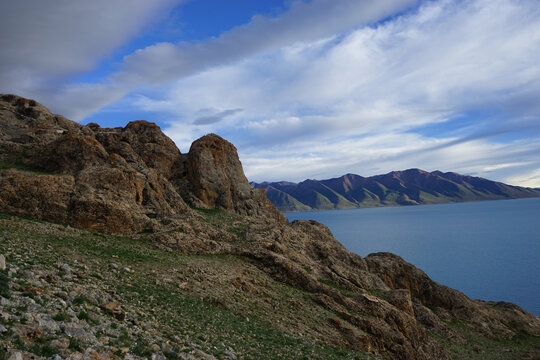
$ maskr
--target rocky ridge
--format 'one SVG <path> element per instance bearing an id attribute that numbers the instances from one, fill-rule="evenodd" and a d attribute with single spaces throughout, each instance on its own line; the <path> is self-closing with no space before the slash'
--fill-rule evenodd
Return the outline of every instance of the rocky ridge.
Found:
<path id="1" fill-rule="evenodd" d="M 325 226 L 311 221 L 290 222 L 267 200 L 263 190 L 250 188 L 233 145 L 216 135 L 210 134 L 194 142 L 188 154 L 182 154 L 155 124 L 142 121 L 131 122 L 124 128 L 105 129 L 93 124 L 83 126 L 51 113 L 36 102 L 11 95 L 3 95 L 0 100 L 0 183 L 0 213 L 29 217 L 104 233 L 125 234 L 134 239 L 145 237 L 166 250 L 179 254 L 231 254 L 255 263 L 258 271 L 308 293 L 312 303 L 331 316 L 311 334 L 327 343 L 392 359 L 440 359 L 451 358 L 444 340 L 456 344 L 466 344 L 468 339 L 451 324 L 456 321 L 486 338 L 511 339 L 521 334 L 540 337 L 540 319 L 513 305 L 473 301 L 457 291 L 435 283 L 420 270 L 393 254 L 379 253 L 364 258 L 349 252 L 339 244 Z M 39 120 L 43 125 L 34 124 L 23 116 Z"/>

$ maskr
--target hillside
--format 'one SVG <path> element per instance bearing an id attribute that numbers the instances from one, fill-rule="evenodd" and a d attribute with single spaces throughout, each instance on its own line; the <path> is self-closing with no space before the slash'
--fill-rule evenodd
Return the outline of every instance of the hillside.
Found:
<path id="1" fill-rule="evenodd" d="M 285 182 L 276 182 L 250 183 L 255 188 L 261 188 L 266 190 L 269 199 L 280 211 L 297 211 L 387 206 L 430 204 L 471 201 L 540 197 L 540 190 L 514 186 L 477 177 L 462 175 L 456 173 L 435 171 L 430 173 L 419 169 L 409 169 L 404 171 L 396 171 L 366 178 L 355 174 L 349 174 L 336 178 L 324 180 L 307 180 L 299 183 Z"/>
<path id="2" fill-rule="evenodd" d="M 233 145 L 213 133 L 195 141 L 187 154 L 182 154 L 154 123 L 135 121 L 123 128 L 105 129 L 93 124 L 82 126 L 52 113 L 34 101 L 11 95 L 0 96 L 0 214 L 0 251 L 7 265 L 0 264 L 0 356 L 12 359 L 50 358 L 127 359 L 356 359 L 517 359 L 539 355 L 540 319 L 510 303 L 473 301 L 463 294 L 433 281 L 423 272 L 394 254 L 376 253 L 363 258 L 346 250 L 323 225 L 309 220 L 290 223 L 267 199 L 263 190 L 250 188 Z"/>

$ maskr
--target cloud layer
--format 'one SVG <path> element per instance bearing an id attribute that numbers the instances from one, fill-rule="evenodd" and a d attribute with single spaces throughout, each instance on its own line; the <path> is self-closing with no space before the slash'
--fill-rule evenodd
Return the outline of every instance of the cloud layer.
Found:
<path id="1" fill-rule="evenodd" d="M 4 92 L 16 93 L 25 96 L 34 97 L 58 110 L 76 118 L 80 118 L 101 107 L 118 99 L 128 91 L 122 84 L 114 84 L 106 80 L 99 83 L 69 83 L 70 77 L 93 70 L 99 63 L 136 36 L 147 26 L 158 19 L 180 0 L 131 0 L 127 3 L 121 0 L 96 0 L 84 2 L 67 0 L 18 0 L 16 1 L 2 1 L 0 8 L 0 82 L 0 89 Z M 75 107 L 80 112 L 72 112 Z M 88 97 L 84 101 L 80 97 Z"/>
<path id="2" fill-rule="evenodd" d="M 216 67 L 179 81 L 159 97 L 162 109 L 176 109 L 168 133 L 181 144 L 189 143 L 189 139 L 210 131 L 224 134 L 240 147 L 248 177 L 260 180 L 299 180 L 309 177 L 329 177 L 351 172 L 367 175 L 410 167 L 459 171 L 527 185 L 533 184 L 525 175 L 540 165 L 537 159 L 540 109 L 534 98 L 540 91 L 540 4 L 533 1 L 430 1 L 416 10 L 373 27 L 363 27 L 321 39 L 299 42 L 257 55 L 228 66 Z M 185 127 L 185 119 L 192 118 L 199 109 L 209 106 L 219 109 L 242 108 L 242 113 L 208 127 Z M 152 100 L 147 98 L 139 105 L 152 108 Z M 507 176 L 517 171 L 523 172 L 524 176 Z"/>
<path id="3" fill-rule="evenodd" d="M 332 0 L 294 1 L 279 17 L 254 16 L 249 22 L 201 43 L 165 42 L 153 44 L 126 55 L 115 74 L 86 83 L 70 82 L 70 76 L 88 71 L 181 0 L 133 1 L 127 9 L 124 2 L 100 0 L 89 5 L 59 0 L 48 2 L 28 0 L 3 4 L 0 16 L 2 30 L 18 34 L 2 41 L 0 84 L 3 89 L 33 97 L 74 119 L 82 119 L 101 108 L 152 112 L 184 152 L 193 140 L 209 131 L 223 135 L 237 146 L 249 180 L 297 180 L 338 176 L 349 172 L 368 175 L 412 167 L 462 172 L 526 186 L 540 186 L 540 138 L 540 3 L 535 0 L 440 0 L 432 1 L 392 0 L 386 1 Z M 39 13 L 34 27 L 25 28 L 19 19 Z"/>

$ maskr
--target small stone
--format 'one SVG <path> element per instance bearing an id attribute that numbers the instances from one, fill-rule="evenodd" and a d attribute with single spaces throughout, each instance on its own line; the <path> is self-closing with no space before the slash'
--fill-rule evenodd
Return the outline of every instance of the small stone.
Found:
<path id="1" fill-rule="evenodd" d="M 48 274 L 45 276 L 45 280 L 49 283 L 56 283 L 58 281 L 58 277 L 56 275 L 52 274 Z"/>
<path id="2" fill-rule="evenodd" d="M 9 357 L 8 360 L 23 360 L 23 356 L 22 352 L 16 351 L 17 352 L 13 352 Z"/>
<path id="3" fill-rule="evenodd" d="M 216 360 L 216 358 L 212 355 L 206 353 L 201 350 L 197 349 L 195 349 L 193 353 L 200 358 L 206 360 Z"/>
<path id="4" fill-rule="evenodd" d="M 224 353 L 224 355 L 232 359 L 237 359 L 237 356 L 230 350 L 225 350 Z"/>
<path id="5" fill-rule="evenodd" d="M 68 300 L 68 294 L 64 291 L 58 291 L 57 293 L 56 291 L 54 295 L 59 298 L 66 301 Z"/>
<path id="6" fill-rule="evenodd" d="M 29 322 L 33 322 L 34 321 L 34 317 L 33 314 L 29 313 L 23 313 L 22 318 L 24 318 L 29 324 Z"/>
<path id="7" fill-rule="evenodd" d="M 50 346 L 60 350 L 64 350 L 68 348 L 70 344 L 70 340 L 68 339 L 56 339 L 51 341 Z"/>
<path id="8" fill-rule="evenodd" d="M 106 311 L 108 313 L 112 315 L 118 320 L 123 321 L 126 317 L 125 312 L 121 309 L 121 305 L 117 302 L 115 301 L 111 301 L 102 306 L 102 309 Z"/>
<path id="9" fill-rule="evenodd" d="M 55 321 L 48 317 L 44 318 L 42 318 L 38 320 L 38 325 L 40 329 L 47 332 L 54 333 L 61 330 L 59 325 L 57 321 Z M 33 316 L 38 318 L 39 314 L 38 314 L 37 314 Z"/>
<path id="10" fill-rule="evenodd" d="M 71 271 L 71 269 L 69 265 L 65 263 L 60 266 L 60 270 L 66 273 L 72 272 Z"/>
<path id="11" fill-rule="evenodd" d="M 0 254 L 0 270 L 5 270 L 6 268 L 6 262 L 5 258 L 3 254 Z"/>
<path id="12" fill-rule="evenodd" d="M 115 263 L 109 263 L 109 267 L 113 269 L 118 269 L 118 265 Z"/>
<path id="13" fill-rule="evenodd" d="M 0 305 L 3 306 L 14 306 L 14 303 L 11 301 L 3 297 L 0 297 Z"/>
<path id="14" fill-rule="evenodd" d="M 69 323 L 65 323 L 61 325 L 63 332 L 69 337 L 74 338 L 80 341 L 88 343 L 92 343 L 97 342 L 97 338 L 91 333 L 85 330 L 81 324 L 73 322 Z"/>
<path id="15" fill-rule="evenodd" d="M 83 357 L 83 359 L 101 360 L 105 360 L 106 359 L 97 352 L 97 351 L 92 348 L 87 348 Z"/>
<path id="16" fill-rule="evenodd" d="M 157 352 L 161 350 L 160 346 L 157 344 L 152 344 L 151 346 L 151 350 L 155 352 Z"/>
<path id="17" fill-rule="evenodd" d="M 0 325 L 0 333 L 4 333 L 8 331 L 7 328 L 6 328 L 2 325 Z"/>
<path id="18" fill-rule="evenodd" d="M 55 354 L 53 358 L 53 360 L 62 360 L 62 357 L 60 355 L 56 354 Z"/>

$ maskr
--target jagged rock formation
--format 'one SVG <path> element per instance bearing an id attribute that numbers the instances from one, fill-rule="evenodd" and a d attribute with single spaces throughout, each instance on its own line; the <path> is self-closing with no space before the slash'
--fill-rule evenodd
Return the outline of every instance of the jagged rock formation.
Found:
<path id="1" fill-rule="evenodd" d="M 185 155 L 181 154 L 172 141 L 162 133 L 158 126 L 144 121 L 131 122 L 124 128 L 102 129 L 96 124 L 82 126 L 52 114 L 40 105 L 7 95 L 3 97 L 0 105 L 48 124 L 39 126 L 17 116 L 8 110 L 2 111 L 2 142 L 0 146 L 4 162 L 15 162 L 13 167 L 51 173 L 46 176 L 38 176 L 17 170 L 9 170 L 3 173 L 0 183 L 5 195 L 0 200 L 0 209 L 5 212 L 68 224 L 78 227 L 113 233 L 128 233 L 144 231 L 155 231 L 161 227 L 156 217 L 189 215 L 193 212 L 181 197 L 192 198 L 198 207 L 233 210 L 247 215 L 272 212 L 274 217 L 283 219 L 281 214 L 265 204 L 262 190 L 253 190 L 247 183 L 234 146 L 216 135 L 205 136 L 193 144 L 193 151 Z M 54 125 L 69 129 L 60 135 L 53 129 Z M 218 193 L 221 188 L 228 191 Z"/>
<path id="2" fill-rule="evenodd" d="M 540 190 L 514 186 L 477 177 L 467 176 L 451 172 L 444 173 L 439 171 L 429 172 L 418 169 L 409 169 L 404 171 L 394 171 L 387 174 L 368 177 L 364 177 L 353 174 L 349 174 L 336 178 L 324 180 L 306 180 L 297 184 L 292 182 L 250 183 L 255 188 L 262 188 L 266 190 L 268 197 L 277 208 L 283 211 L 298 211 L 332 209 L 345 209 L 361 207 L 431 204 L 470 201 L 539 197 Z"/>
<path id="3" fill-rule="evenodd" d="M 182 154 L 156 125 L 143 121 L 130 122 L 125 128 L 105 129 L 93 124 L 82 126 L 56 115 L 33 101 L 5 94 L 0 99 L 0 144 L 0 212 L 35 218 L 101 232 L 129 234 L 136 237 L 142 233 L 168 249 L 185 253 L 229 253 L 252 259 L 261 270 L 284 282 L 308 292 L 313 302 L 335 314 L 319 332 L 325 342 L 394 359 L 447 359 L 450 355 L 428 332 L 459 343 L 466 340 L 447 323 L 451 319 L 458 319 L 472 329 L 493 337 L 509 339 L 520 332 L 540 337 L 540 319 L 513 305 L 485 303 L 471 300 L 459 292 L 435 283 L 422 272 L 395 255 L 380 253 L 363 258 L 346 250 L 332 235 L 326 227 L 313 221 L 297 221 L 290 223 L 267 199 L 263 190 L 250 188 L 234 146 L 217 135 L 210 134 L 194 142 L 188 154 Z M 46 122 L 43 126 L 34 125 L 12 111 Z M 67 129 L 63 133 L 53 130 L 55 126 Z"/>

